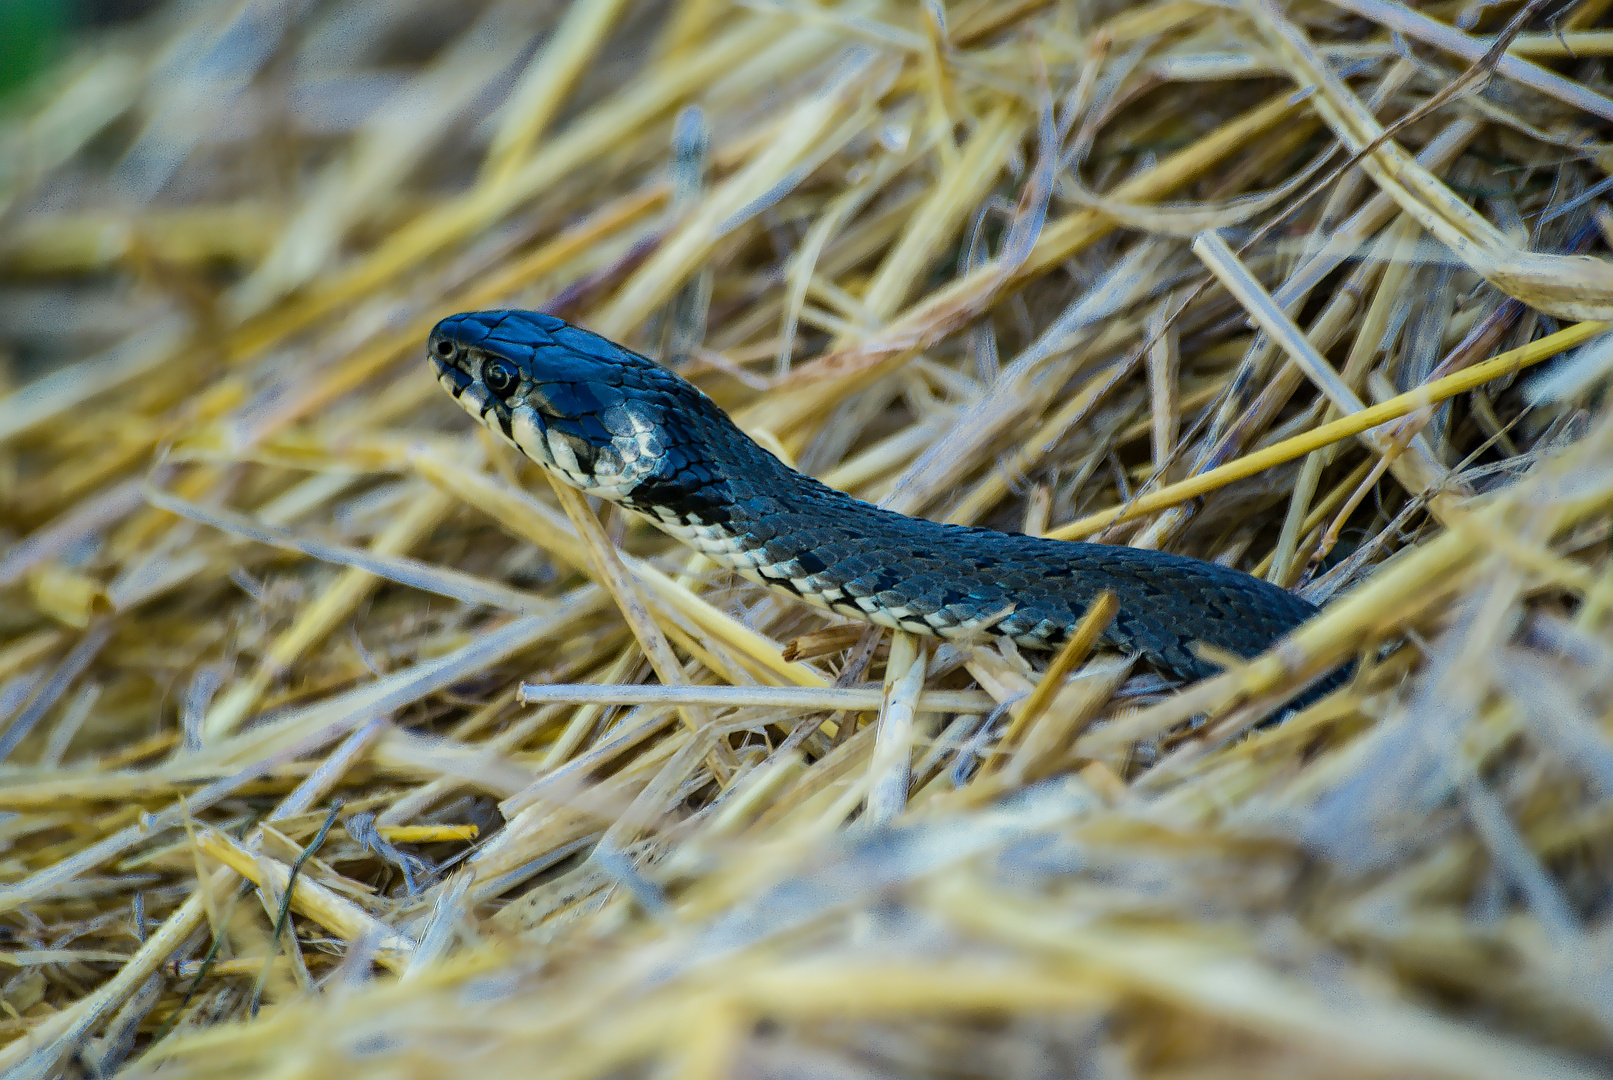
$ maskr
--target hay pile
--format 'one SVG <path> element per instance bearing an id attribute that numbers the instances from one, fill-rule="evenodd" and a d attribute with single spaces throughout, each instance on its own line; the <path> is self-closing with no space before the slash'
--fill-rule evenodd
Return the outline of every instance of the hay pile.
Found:
<path id="1" fill-rule="evenodd" d="M 483 3 L 175 4 L 94 35 L 9 103 L 0 152 L 0 701 L 0 1070 L 8 1075 L 333 1076 L 1556 1077 L 1606 1075 L 1613 1046 L 1613 560 L 1613 415 L 1605 396 L 1610 318 L 1608 0 L 1523 6 L 1354 0 L 1049 4 L 1046 0 Z M 1272 654 L 1181 692 L 1103 652 L 1046 661 L 876 634 L 750 587 L 615 511 L 569 513 L 538 471 L 474 428 L 431 379 L 422 342 L 436 318 L 476 307 L 542 307 L 677 364 L 761 439 L 827 482 L 914 515 L 1195 553 L 1296 588 L 1328 608 Z M 1297 685 L 1357 657 L 1352 683 L 1279 727 L 1249 730 Z"/>

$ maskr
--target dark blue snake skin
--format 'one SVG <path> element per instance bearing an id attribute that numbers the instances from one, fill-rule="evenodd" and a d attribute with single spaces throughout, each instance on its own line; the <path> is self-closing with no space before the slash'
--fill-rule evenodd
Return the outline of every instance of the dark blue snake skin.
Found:
<path id="1" fill-rule="evenodd" d="M 1286 591 L 1238 570 L 1183 556 L 1120 546 L 1061 541 L 938 523 L 882 510 L 797 473 L 751 440 L 704 393 L 652 361 L 556 317 L 521 310 L 457 314 L 437 324 L 429 346 L 440 377 L 466 408 L 509 437 L 512 412 L 529 403 L 545 436 L 570 446 L 581 470 L 633 470 L 634 481 L 612 498 L 664 525 L 682 523 L 734 538 L 757 561 L 753 571 L 770 583 L 864 619 L 878 614 L 916 632 L 962 637 L 966 626 L 1006 612 L 987 632 L 1005 635 L 1030 648 L 1053 649 L 1063 642 L 1101 591 L 1113 591 L 1120 605 L 1105 640 L 1183 678 L 1198 679 L 1219 670 L 1192 650 L 1197 641 L 1248 659 L 1316 613 L 1315 607 Z M 1313 697 L 1343 679 L 1338 673 L 1306 697 Z"/>

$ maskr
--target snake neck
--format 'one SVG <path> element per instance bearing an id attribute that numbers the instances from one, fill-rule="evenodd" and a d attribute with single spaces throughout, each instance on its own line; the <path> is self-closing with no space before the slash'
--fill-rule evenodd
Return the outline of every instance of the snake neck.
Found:
<path id="1" fill-rule="evenodd" d="M 622 504 L 717 563 L 759 584 L 780 588 L 817 607 L 891 627 L 930 635 L 954 636 L 983 621 L 979 618 L 956 618 L 944 611 L 918 612 L 896 591 L 909 558 L 929 548 L 923 534 L 952 527 L 899 515 L 861 501 L 796 471 L 749 438 L 715 405 L 690 409 L 680 417 L 677 440 L 668 444 L 664 467 L 619 498 Z"/>
<path id="2" fill-rule="evenodd" d="M 715 407 L 684 415 L 680 439 L 667 447 L 662 466 L 619 499 L 626 506 L 719 563 L 778 585 L 785 565 L 801 554 L 799 523 L 829 504 L 851 505 L 877 515 L 885 513 L 799 473 L 754 442 Z M 783 524 L 791 533 L 797 546 L 788 549 L 777 540 Z"/>

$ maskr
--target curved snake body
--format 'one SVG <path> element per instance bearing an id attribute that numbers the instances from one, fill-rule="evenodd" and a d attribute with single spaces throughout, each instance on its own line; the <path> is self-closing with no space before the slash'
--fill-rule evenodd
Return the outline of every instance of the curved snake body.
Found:
<path id="1" fill-rule="evenodd" d="M 821 607 L 891 627 L 953 639 L 995 633 L 1032 649 L 1051 650 L 1065 641 L 1100 592 L 1114 591 L 1120 604 L 1104 639 L 1183 678 L 1199 679 L 1220 670 L 1192 648 L 1199 641 L 1246 659 L 1257 654 L 1317 612 L 1312 605 L 1250 574 L 1197 559 L 1150 550 L 1039 538 L 911 518 L 868 504 L 792 470 L 744 434 L 716 404 L 689 383 L 646 358 L 553 316 L 523 311 L 486 311 L 450 316 L 435 327 L 428 347 L 440 381 L 468 412 L 530 457 L 581 490 L 620 503 L 728 567 Z"/>

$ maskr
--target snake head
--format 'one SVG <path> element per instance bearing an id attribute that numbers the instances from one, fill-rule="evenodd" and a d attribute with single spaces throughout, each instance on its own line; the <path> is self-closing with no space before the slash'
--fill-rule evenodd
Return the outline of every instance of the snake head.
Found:
<path id="1" fill-rule="evenodd" d="M 568 483 L 588 493 L 619 501 L 667 465 L 660 413 L 667 405 L 661 396 L 636 392 L 650 370 L 664 374 L 654 362 L 552 316 L 527 311 L 489 311 L 457 314 L 439 322 L 430 335 L 428 352 L 443 387 L 479 422 Z"/>

